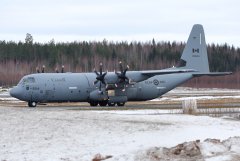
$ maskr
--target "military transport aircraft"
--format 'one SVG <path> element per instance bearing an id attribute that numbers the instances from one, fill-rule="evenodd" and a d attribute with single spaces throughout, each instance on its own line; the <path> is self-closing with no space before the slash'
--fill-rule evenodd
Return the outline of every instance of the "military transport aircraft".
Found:
<path id="1" fill-rule="evenodd" d="M 105 106 L 116 106 L 114 105 L 123 106 L 128 101 L 142 101 L 154 99 L 162 95 L 183 83 L 195 77 L 204 76 L 218 76 L 231 74 L 231 72 L 210 72 L 209 68 L 207 51 L 204 32 L 202 25 L 196 24 L 193 27 L 179 62 L 178 66 L 161 70 L 129 71 L 128 70 L 129 66 L 124 70 L 121 62 L 119 63 L 120 71 L 116 72 L 103 72 L 102 63 L 98 73 L 95 69 L 93 73 L 37 73 L 24 76 L 16 86 L 10 90 L 10 95 L 18 99 L 28 102 L 28 107 L 36 107 L 37 103 L 56 102 L 89 102 L 91 106 L 98 106 L 96 105 Z"/>

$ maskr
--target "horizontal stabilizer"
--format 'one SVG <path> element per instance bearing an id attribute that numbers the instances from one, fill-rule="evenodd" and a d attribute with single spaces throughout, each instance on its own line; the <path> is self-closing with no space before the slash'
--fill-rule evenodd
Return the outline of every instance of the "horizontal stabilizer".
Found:
<path id="1" fill-rule="evenodd" d="M 194 73 L 193 75 L 194 77 L 205 76 L 220 76 L 229 75 L 233 73 L 231 72 L 211 72 L 209 73 Z"/>
<path id="2" fill-rule="evenodd" d="M 153 70 L 145 71 L 141 71 L 141 74 L 151 77 L 157 75 L 162 75 L 169 74 L 180 73 L 195 72 L 196 72 L 196 70 L 190 69 L 172 69 L 168 70 Z"/>

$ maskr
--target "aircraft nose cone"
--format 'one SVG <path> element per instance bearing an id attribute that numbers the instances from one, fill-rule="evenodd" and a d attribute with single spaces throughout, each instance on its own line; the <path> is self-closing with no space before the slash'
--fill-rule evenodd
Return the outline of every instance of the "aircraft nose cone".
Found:
<path id="1" fill-rule="evenodd" d="M 18 98 L 20 94 L 20 91 L 18 87 L 15 87 L 10 90 L 10 95 L 13 97 Z"/>

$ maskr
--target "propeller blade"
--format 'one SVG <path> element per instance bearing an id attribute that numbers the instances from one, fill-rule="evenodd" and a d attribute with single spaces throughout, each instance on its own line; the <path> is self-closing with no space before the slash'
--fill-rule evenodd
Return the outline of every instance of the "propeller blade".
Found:
<path id="1" fill-rule="evenodd" d="M 102 82 L 105 86 L 106 84 L 105 80 L 104 79 Z"/>
<path id="2" fill-rule="evenodd" d="M 94 85 L 98 83 L 99 80 L 95 80 L 94 83 Z"/>
<path id="3" fill-rule="evenodd" d="M 96 71 L 96 69 L 94 69 L 94 72 L 97 76 L 95 82 L 94 80 L 94 84 L 97 84 L 99 82 L 100 83 L 99 86 L 99 91 L 101 91 L 102 85 L 102 84 L 106 85 L 105 78 L 105 77 L 107 73 L 108 72 L 103 73 L 103 67 L 102 69 L 103 65 L 101 62 L 99 65 L 99 72 Z"/>
<path id="4" fill-rule="evenodd" d="M 103 77 L 105 77 L 107 73 L 106 71 L 102 76 Z"/>
<path id="5" fill-rule="evenodd" d="M 101 92 L 101 84 L 102 84 L 100 80 L 99 92 L 100 90 Z"/>
<path id="6" fill-rule="evenodd" d="M 101 75 L 95 70 L 96 71 L 94 71 L 97 76 Z"/>
<path id="7" fill-rule="evenodd" d="M 118 77 L 118 83 L 122 83 L 129 84 L 129 79 L 126 75 L 127 72 L 129 68 L 128 64 L 127 67 L 123 70 L 122 62 L 120 60 L 119 65 L 120 73 L 116 72 L 115 73 Z"/>

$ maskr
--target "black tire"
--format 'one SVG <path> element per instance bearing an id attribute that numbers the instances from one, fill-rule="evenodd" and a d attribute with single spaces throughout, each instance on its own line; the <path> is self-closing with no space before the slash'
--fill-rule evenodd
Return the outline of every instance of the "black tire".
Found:
<path id="1" fill-rule="evenodd" d="M 98 104 L 98 102 L 93 101 L 89 102 L 90 104 L 90 106 L 97 106 Z"/>
<path id="2" fill-rule="evenodd" d="M 106 106 L 108 103 L 108 101 L 100 101 L 99 104 L 101 106 Z"/>
<path id="3" fill-rule="evenodd" d="M 33 101 L 29 101 L 28 104 L 29 107 L 36 107 L 37 106 L 37 102 Z"/>
<path id="4" fill-rule="evenodd" d="M 120 106 L 124 106 L 125 104 L 125 102 L 118 102 L 117 105 Z"/>
<path id="5" fill-rule="evenodd" d="M 117 104 L 113 102 L 110 103 L 108 103 L 108 106 L 115 106 Z"/>

